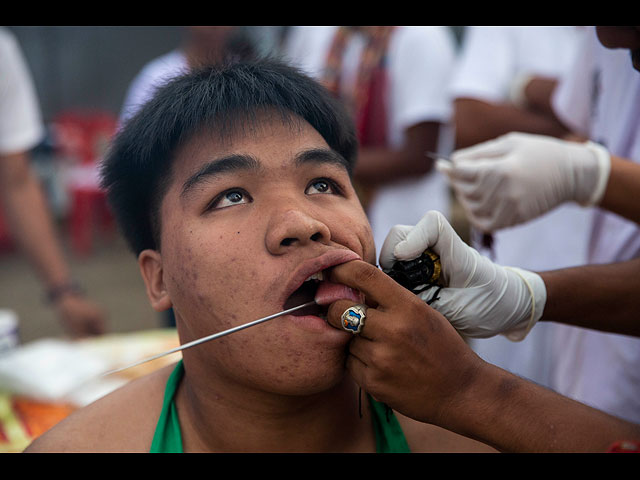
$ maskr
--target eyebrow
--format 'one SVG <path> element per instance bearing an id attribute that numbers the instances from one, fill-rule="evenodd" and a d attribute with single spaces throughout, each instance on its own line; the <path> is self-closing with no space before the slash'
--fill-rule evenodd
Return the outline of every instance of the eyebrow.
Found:
<path id="1" fill-rule="evenodd" d="M 243 154 L 234 154 L 218 158 L 209 162 L 187 179 L 183 185 L 181 193 L 182 198 L 197 185 L 209 178 L 214 177 L 233 172 L 253 170 L 257 171 L 261 169 L 261 165 L 259 161 L 252 156 Z"/>
<path id="2" fill-rule="evenodd" d="M 212 177 L 214 177 L 235 172 L 252 170 L 257 172 L 263 168 L 260 161 L 251 155 L 243 154 L 233 154 L 215 159 L 209 162 L 192 175 L 184 182 L 180 196 L 184 197 L 197 185 Z M 346 169 L 350 174 L 350 165 L 340 154 L 330 149 L 319 148 L 306 150 L 297 154 L 294 160 L 294 164 L 298 167 L 303 165 L 312 163 L 317 164 L 334 164 Z"/>
<path id="3" fill-rule="evenodd" d="M 333 150 L 324 148 L 317 148 L 304 151 L 298 154 L 295 159 L 296 166 L 301 166 L 305 164 L 312 163 L 322 164 L 323 163 L 334 164 L 345 168 L 350 175 L 351 171 L 351 166 L 342 155 Z"/>

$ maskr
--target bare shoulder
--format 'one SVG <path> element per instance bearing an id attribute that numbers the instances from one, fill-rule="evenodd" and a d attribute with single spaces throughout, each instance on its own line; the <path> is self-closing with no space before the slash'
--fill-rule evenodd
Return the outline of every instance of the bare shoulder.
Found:
<path id="1" fill-rule="evenodd" d="M 497 453 L 495 449 L 485 444 L 434 425 L 416 421 L 395 412 L 412 452 L 417 453 Z"/>
<path id="2" fill-rule="evenodd" d="M 166 382 L 174 366 L 168 366 L 131 382 L 91 404 L 75 412 L 50 430 L 38 438 L 26 449 L 24 453 L 47 452 L 148 452 L 162 406 Z"/>

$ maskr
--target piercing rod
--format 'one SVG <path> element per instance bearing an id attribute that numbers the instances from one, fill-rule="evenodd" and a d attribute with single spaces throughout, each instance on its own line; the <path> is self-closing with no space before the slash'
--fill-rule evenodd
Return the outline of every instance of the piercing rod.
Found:
<path id="1" fill-rule="evenodd" d="M 105 372 L 102 376 L 107 376 L 139 365 L 165 356 L 200 344 L 212 340 L 216 339 L 252 326 L 259 324 L 304 308 L 310 306 L 315 305 L 316 301 L 311 301 L 259 319 L 234 327 L 227 330 L 197 339 L 177 347 L 141 360 L 129 365 Z"/>

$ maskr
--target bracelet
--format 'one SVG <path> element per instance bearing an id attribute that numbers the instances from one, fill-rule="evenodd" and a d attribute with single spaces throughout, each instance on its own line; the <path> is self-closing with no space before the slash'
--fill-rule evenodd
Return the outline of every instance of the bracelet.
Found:
<path id="1" fill-rule="evenodd" d="M 72 281 L 52 288 L 48 290 L 46 299 L 49 304 L 55 303 L 63 296 L 70 293 L 78 295 L 84 295 L 84 290 L 76 281 Z"/>

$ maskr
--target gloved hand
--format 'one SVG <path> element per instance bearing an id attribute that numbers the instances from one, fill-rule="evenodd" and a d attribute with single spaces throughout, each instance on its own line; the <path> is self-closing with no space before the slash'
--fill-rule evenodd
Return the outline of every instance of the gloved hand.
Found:
<path id="1" fill-rule="evenodd" d="M 598 204 L 606 187 L 610 170 L 610 154 L 605 148 L 592 142 L 580 143 L 565 141 L 550 137 L 514 132 L 469 148 L 453 152 L 452 162 L 438 161 L 437 168 L 448 176 L 457 197 L 473 225 L 482 231 L 487 232 L 523 223 L 547 212 L 560 204 L 573 201 L 586 206 Z"/>
<path id="2" fill-rule="evenodd" d="M 445 286 L 430 305 L 444 315 L 457 330 L 465 336 L 483 338 L 503 334 L 512 341 L 522 340 L 541 317 L 546 301 L 546 286 L 538 274 L 517 268 L 499 266 L 465 244 L 440 212 L 430 210 L 415 227 L 399 225 L 392 228 L 381 249 L 380 264 L 383 269 L 389 269 L 396 260 L 411 260 L 417 258 L 427 247 L 439 255 L 442 269 L 441 277 Z M 419 294 L 420 298 L 426 301 L 433 297 L 433 288 Z"/>

